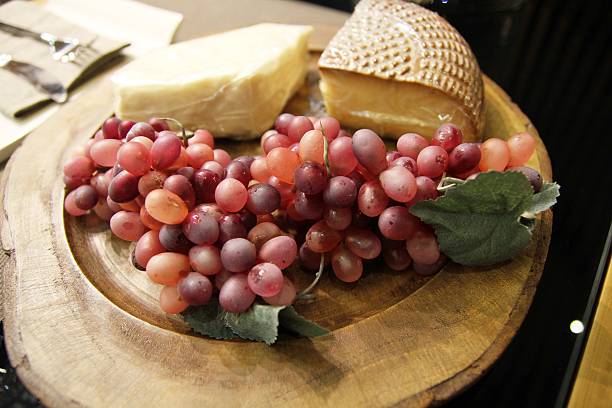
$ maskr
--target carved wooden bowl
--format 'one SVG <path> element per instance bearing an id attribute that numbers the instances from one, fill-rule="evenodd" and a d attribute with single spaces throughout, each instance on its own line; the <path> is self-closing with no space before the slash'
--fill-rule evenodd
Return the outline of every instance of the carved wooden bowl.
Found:
<path id="1" fill-rule="evenodd" d="M 253 342 L 212 340 L 190 333 L 180 317 L 164 315 L 158 307 L 159 286 L 150 282 L 144 273 L 134 268 L 129 261 L 130 245 L 112 236 L 108 228 L 63 215 L 64 188 L 60 170 L 69 150 L 89 138 L 112 111 L 111 86 L 105 78 L 99 84 L 68 105 L 29 136 L 10 163 L 4 175 L 4 217 L 1 241 L 12 257 L 5 271 L 5 336 L 10 359 L 22 380 L 44 403 L 53 406 L 166 406 L 171 407 L 194 406 L 339 406 L 362 407 L 408 405 L 427 405 L 444 401 L 476 381 L 501 354 L 520 325 L 531 303 L 546 257 L 553 218 L 550 210 L 538 218 L 530 247 L 515 260 L 493 268 L 469 268 L 451 264 L 431 278 L 420 277 L 411 270 L 399 273 L 384 270 L 379 263 L 369 264 L 363 278 L 355 284 L 346 284 L 325 277 L 316 290 L 317 302 L 296 307 L 303 315 L 332 330 L 330 335 L 311 339 L 284 336 L 273 346 Z M 537 130 L 500 88 L 487 78 L 485 82 L 487 118 L 486 136 L 505 137 L 525 129 L 537 137 Z M 287 109 L 301 112 L 316 99 L 316 77 L 310 77 L 310 87 L 303 88 Z M 538 137 L 538 151 L 530 163 L 549 181 L 552 169 L 544 146 Z M 222 144 L 233 153 L 254 153 L 258 148 L 258 142 L 226 142 Z M 295 277 L 302 288 L 313 275 Z"/>

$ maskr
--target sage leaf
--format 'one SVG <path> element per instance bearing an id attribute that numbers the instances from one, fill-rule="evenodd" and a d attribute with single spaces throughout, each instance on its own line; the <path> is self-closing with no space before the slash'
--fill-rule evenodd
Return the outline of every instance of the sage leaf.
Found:
<path id="1" fill-rule="evenodd" d="M 535 214 L 546 210 L 551 207 L 557 202 L 556 198 L 560 195 L 560 187 L 557 183 L 553 183 L 545 182 L 538 193 L 533 194 L 531 202 L 529 207 L 526 211 L 530 213 Z"/>
<path id="2" fill-rule="evenodd" d="M 197 333 L 217 339 L 232 339 L 238 336 L 225 324 L 225 313 L 216 300 L 216 298 L 209 303 L 205 305 L 194 307 L 190 307 L 182 313 L 184 319 L 189 326 Z"/>
<path id="3" fill-rule="evenodd" d="M 279 313 L 285 306 L 277 306 L 254 304 L 250 309 L 242 313 L 234 313 L 226 312 L 225 317 L 225 324 L 237 335 L 245 339 L 258 341 L 262 341 L 269 345 L 275 342 L 278 335 L 279 317 Z"/>
<path id="4" fill-rule="evenodd" d="M 421 201 L 411 208 L 411 213 L 420 218 L 424 222 L 434 227 L 440 246 L 440 250 L 457 263 L 469 266 L 482 266 L 495 264 L 516 257 L 529 243 L 531 234 L 528 228 L 520 223 L 520 215 L 532 206 L 533 191 L 529 182 L 525 176 L 516 172 L 486 172 L 476 178 L 446 191 L 444 195 L 434 200 Z"/>
<path id="5" fill-rule="evenodd" d="M 280 311 L 279 316 L 280 325 L 282 328 L 301 336 L 306 337 L 318 337 L 329 333 L 329 330 L 322 327 L 311 321 L 306 319 L 302 316 L 291 306 L 289 306 Z"/>

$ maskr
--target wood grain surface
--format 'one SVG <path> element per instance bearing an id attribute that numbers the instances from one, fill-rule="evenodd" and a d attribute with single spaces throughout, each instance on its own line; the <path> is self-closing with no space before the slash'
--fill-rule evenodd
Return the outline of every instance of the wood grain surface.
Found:
<path id="1" fill-rule="evenodd" d="M 43 402 L 51 406 L 193 406 L 219 404 L 230 406 L 359 406 L 428 405 L 444 401 L 477 380 L 503 351 L 519 326 L 529 306 L 546 258 L 552 219 L 550 211 L 538 219 L 531 246 L 515 260 L 492 269 L 476 269 L 450 265 L 431 279 L 418 278 L 412 271 L 391 274 L 369 266 L 367 276 L 354 285 L 345 285 L 328 278 L 317 290 L 318 304 L 298 306 L 305 315 L 334 329 L 330 335 L 315 339 L 283 338 L 273 347 L 242 341 L 218 341 L 190 335 L 180 319 L 162 314 L 156 305 L 159 288 L 128 263 L 129 245 L 111 237 L 108 229 L 64 216 L 61 168 L 70 148 L 84 142 L 112 112 L 111 88 L 104 78 L 33 133 L 12 158 L 5 179 L 2 243 L 11 256 L 4 270 L 5 331 L 8 354 L 21 379 Z M 486 79 L 487 136 L 505 137 L 523 129 L 537 135 L 535 128 L 498 86 Z M 531 163 L 549 181 L 551 177 L 550 163 L 541 141 Z M 313 78 L 289 106 L 293 110 L 305 107 L 313 85 Z M 257 142 L 228 145 L 234 152 L 252 151 Z"/>
<path id="2" fill-rule="evenodd" d="M 612 340 L 612 262 L 608 267 L 600 298 L 577 375 L 571 394 L 568 407 L 572 408 L 587 407 L 609 407 L 612 401 L 612 348 L 609 344 Z"/>

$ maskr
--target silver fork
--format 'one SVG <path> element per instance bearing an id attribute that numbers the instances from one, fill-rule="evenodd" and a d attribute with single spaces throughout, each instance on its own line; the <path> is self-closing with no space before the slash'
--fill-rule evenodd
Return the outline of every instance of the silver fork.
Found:
<path id="1" fill-rule="evenodd" d="M 65 63 L 73 62 L 79 65 L 78 57 L 81 55 L 86 58 L 92 58 L 99 53 L 89 46 L 81 44 L 77 38 L 69 37 L 59 37 L 47 32 L 40 33 L 5 23 L 0 21 L 0 30 L 4 31 L 16 36 L 27 37 L 46 44 L 49 46 L 53 59 Z"/>

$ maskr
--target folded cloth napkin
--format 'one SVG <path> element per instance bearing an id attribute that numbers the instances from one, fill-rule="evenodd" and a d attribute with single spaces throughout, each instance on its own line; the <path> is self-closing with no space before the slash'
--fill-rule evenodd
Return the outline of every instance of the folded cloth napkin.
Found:
<path id="1" fill-rule="evenodd" d="M 15 26 L 38 32 L 47 32 L 59 37 L 70 37 L 77 38 L 81 43 L 93 49 L 95 53 L 83 53 L 81 63 L 63 63 L 53 59 L 48 45 L 30 38 L 21 37 L 0 31 L 0 53 L 10 54 L 16 60 L 32 64 L 47 71 L 59 80 L 67 89 L 84 79 L 92 75 L 117 56 L 122 49 L 130 44 L 108 39 L 97 35 L 77 25 L 67 22 L 60 17 L 47 11 L 37 4 L 21 1 L 11 1 L 0 7 L 0 21 Z M 47 95 L 39 91 L 24 79 L 4 69 L 0 69 L 0 111 L 6 115 L 16 117 L 25 113 L 41 105 L 50 99 Z"/>

